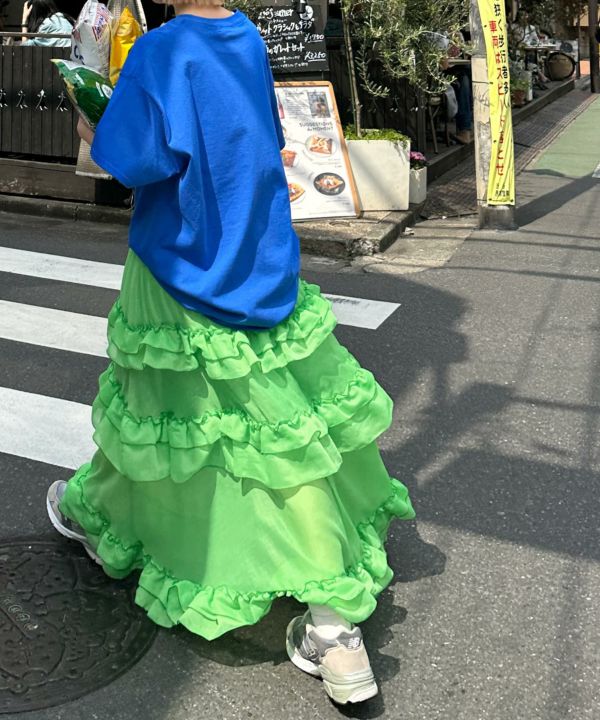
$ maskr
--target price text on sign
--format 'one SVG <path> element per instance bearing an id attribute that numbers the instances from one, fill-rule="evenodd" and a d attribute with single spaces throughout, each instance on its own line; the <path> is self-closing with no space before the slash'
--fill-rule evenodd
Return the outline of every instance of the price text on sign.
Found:
<path id="1" fill-rule="evenodd" d="M 273 73 L 280 74 L 303 72 L 320 72 L 328 70 L 327 56 L 324 30 L 325 20 L 321 4 L 317 3 L 313 5 L 307 5 L 300 15 L 293 6 L 264 7 L 259 14 L 257 26 L 266 44 Z"/>
<path id="2" fill-rule="evenodd" d="M 509 64 L 506 15 L 504 2 L 495 2 L 491 0 L 478 0 L 485 40 L 488 72 L 492 149 L 487 194 L 487 203 L 491 205 L 515 205 L 515 184 L 514 153 Z"/>

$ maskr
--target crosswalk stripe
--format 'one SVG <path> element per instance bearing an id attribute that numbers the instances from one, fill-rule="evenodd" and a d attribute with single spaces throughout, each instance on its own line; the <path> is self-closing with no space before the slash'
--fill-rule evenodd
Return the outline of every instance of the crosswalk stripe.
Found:
<path id="1" fill-rule="evenodd" d="M 382 323 L 399 307 L 399 304 L 390 302 L 370 300 L 361 298 L 333 295 L 324 293 L 324 296 L 328 298 L 332 303 L 333 311 L 339 323 L 344 325 L 373 330 L 379 328 Z"/>
<path id="2" fill-rule="evenodd" d="M 97 287 L 119 290 L 124 266 L 119 265 L 29 251 L 12 248 L 0 247 L 0 270 L 4 272 Z"/>
<path id="3" fill-rule="evenodd" d="M 83 404 L 51 397 L 0 387 L 0 452 L 70 469 L 75 469 L 90 459 L 96 449 L 92 439 L 91 408 Z"/>
<path id="4" fill-rule="evenodd" d="M 10 248 L 0 247 L 0 270 L 4 272 L 97 287 L 119 290 L 123 269 L 122 265 L 99 262 Z M 398 308 L 400 304 L 339 295 L 323 294 L 332 302 L 334 314 L 340 324 L 367 329 L 376 329 Z"/>
<path id="5" fill-rule="evenodd" d="M 106 318 L 0 300 L 0 338 L 20 342 L 95 356 L 105 356 L 107 343 L 106 338 L 107 323 Z"/>

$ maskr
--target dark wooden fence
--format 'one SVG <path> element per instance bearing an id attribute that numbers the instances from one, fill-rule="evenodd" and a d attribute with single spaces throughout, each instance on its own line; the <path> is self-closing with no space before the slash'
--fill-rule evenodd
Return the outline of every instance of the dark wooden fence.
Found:
<path id="1" fill-rule="evenodd" d="M 69 58 L 70 49 L 59 47 L 39 47 L 12 45 L 2 45 L 0 49 L 0 154 L 4 156 L 19 156 L 33 159 L 56 160 L 75 162 L 79 145 L 75 130 L 77 119 L 64 90 L 64 86 L 54 65 L 49 61 L 53 58 Z"/>
<path id="2" fill-rule="evenodd" d="M 379 99 L 375 101 L 360 89 L 360 99 L 363 106 L 363 126 L 367 128 L 382 128 L 399 130 L 410 137 L 412 148 L 424 151 L 426 143 L 426 115 L 422 100 L 407 81 L 401 81 L 392 85 L 389 97 L 383 100 Z M 332 38 L 328 40 L 329 69 L 329 78 L 333 85 L 342 123 L 346 125 L 352 123 L 352 108 L 348 68 L 342 39 Z"/>

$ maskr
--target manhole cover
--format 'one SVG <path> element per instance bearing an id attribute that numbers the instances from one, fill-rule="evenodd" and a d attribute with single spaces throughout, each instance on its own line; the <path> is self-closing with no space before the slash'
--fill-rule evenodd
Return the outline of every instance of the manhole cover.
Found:
<path id="1" fill-rule="evenodd" d="M 48 542 L 17 540 L 0 542 L 0 714 L 38 709 L 65 703 L 108 684 L 127 670 L 148 650 L 156 633 L 156 627 L 133 602 L 135 584 L 131 581 L 113 581 L 83 553 L 79 555 L 71 545 Z"/>

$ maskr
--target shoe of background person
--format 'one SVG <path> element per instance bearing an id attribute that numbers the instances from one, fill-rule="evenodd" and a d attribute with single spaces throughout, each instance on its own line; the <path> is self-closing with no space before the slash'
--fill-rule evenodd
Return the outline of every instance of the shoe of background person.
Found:
<path id="1" fill-rule="evenodd" d="M 464 131 L 457 132 L 454 136 L 457 142 L 462 145 L 467 145 L 471 143 L 473 139 L 471 130 L 462 130 Z"/>
<path id="2" fill-rule="evenodd" d="M 350 632 L 342 632 L 334 639 L 326 639 L 319 636 L 311 622 L 310 611 L 303 616 L 294 618 L 288 626 L 286 648 L 292 663 L 308 674 L 321 678 L 326 692 L 334 702 L 341 704 L 362 702 L 376 695 L 378 690 L 363 641 L 360 628 L 356 627 Z"/>
<path id="3" fill-rule="evenodd" d="M 92 547 L 86 537 L 84 530 L 78 525 L 61 513 L 59 506 L 68 484 L 64 481 L 55 481 L 50 487 L 47 494 L 47 510 L 49 518 L 53 526 L 60 534 L 69 539 L 77 541 L 82 544 L 88 555 L 97 563 L 101 565 L 101 560 Z"/>

